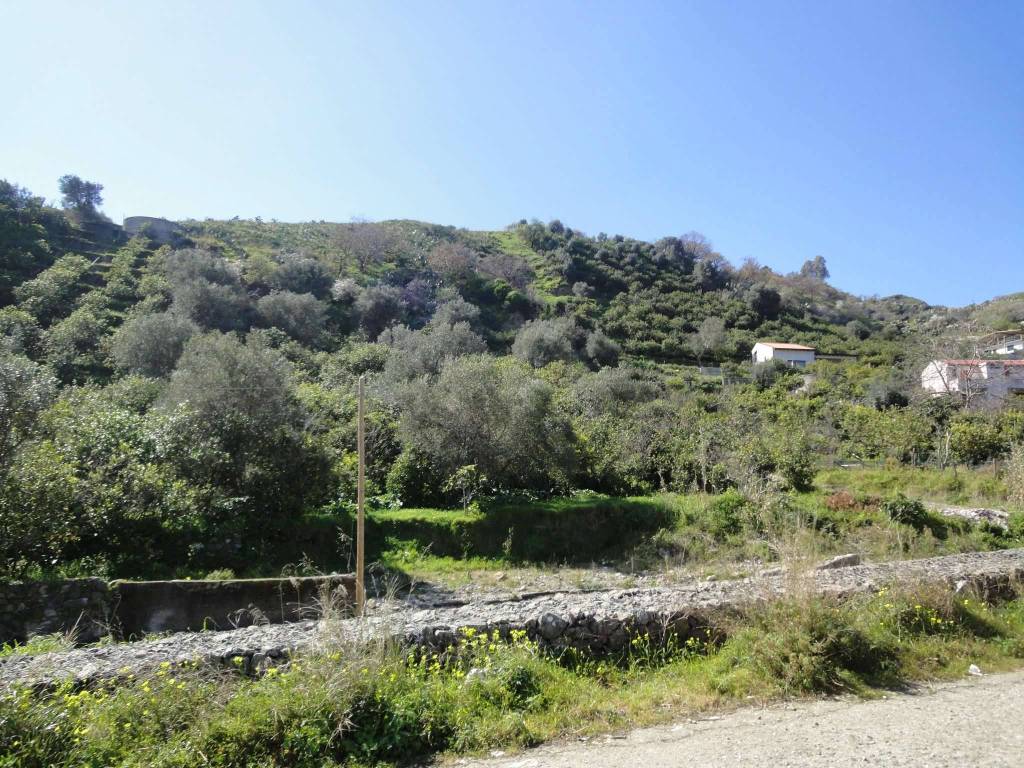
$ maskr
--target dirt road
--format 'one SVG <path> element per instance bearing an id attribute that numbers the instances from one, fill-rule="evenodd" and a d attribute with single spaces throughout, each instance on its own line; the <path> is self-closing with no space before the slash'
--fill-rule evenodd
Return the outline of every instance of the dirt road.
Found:
<path id="1" fill-rule="evenodd" d="M 607 768 L 656 766 L 660 768 L 744 768 L 748 767 L 835 768 L 842 766 L 871 766 L 929 768 L 1021 768 L 1024 764 L 1024 672 L 971 678 L 957 683 L 925 687 L 912 694 L 889 694 L 885 699 L 869 701 L 843 699 L 744 709 L 723 716 L 634 731 L 620 738 L 598 737 L 587 743 L 552 745 L 511 756 L 477 761 L 456 761 L 456 765 L 478 768 Z"/>

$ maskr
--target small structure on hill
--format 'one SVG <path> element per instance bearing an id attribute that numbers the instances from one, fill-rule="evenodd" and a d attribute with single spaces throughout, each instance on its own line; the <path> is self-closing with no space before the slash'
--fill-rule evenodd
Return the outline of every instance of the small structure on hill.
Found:
<path id="1" fill-rule="evenodd" d="M 130 238 L 143 235 L 156 244 L 161 245 L 174 245 L 184 237 L 184 233 L 181 227 L 176 223 L 162 218 L 145 216 L 134 216 L 123 219 L 123 229 L 126 237 Z"/>
<path id="2" fill-rule="evenodd" d="M 814 362 L 816 350 L 812 347 L 798 344 L 766 341 L 756 342 L 750 355 L 754 364 L 778 360 L 792 367 L 802 368 Z"/>
<path id="3" fill-rule="evenodd" d="M 982 336 L 976 340 L 976 352 L 979 358 L 988 357 L 1018 359 L 1024 358 L 1024 326 L 1020 329 L 1012 330 L 997 331 Z"/>
<path id="4" fill-rule="evenodd" d="M 930 361 L 921 374 L 921 387 L 934 395 L 959 395 L 969 404 L 998 405 L 1011 398 L 1024 397 L 1024 360 L 946 359 Z"/>

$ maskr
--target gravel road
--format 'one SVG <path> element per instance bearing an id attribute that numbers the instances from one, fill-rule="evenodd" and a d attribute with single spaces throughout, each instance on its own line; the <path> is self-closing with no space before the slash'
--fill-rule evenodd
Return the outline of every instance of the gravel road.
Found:
<path id="1" fill-rule="evenodd" d="M 1015 673 L 971 678 L 956 683 L 922 687 L 910 694 L 889 694 L 885 699 L 869 701 L 847 698 L 743 709 L 723 716 L 634 731 L 622 737 L 598 737 L 587 743 L 554 744 L 512 756 L 473 761 L 457 760 L 454 765 L 470 768 L 616 768 L 623 766 L 657 766 L 661 768 L 755 768 L 839 768 L 843 766 L 871 766 L 929 768 L 1020 768 L 1024 763 L 1024 671 Z"/>

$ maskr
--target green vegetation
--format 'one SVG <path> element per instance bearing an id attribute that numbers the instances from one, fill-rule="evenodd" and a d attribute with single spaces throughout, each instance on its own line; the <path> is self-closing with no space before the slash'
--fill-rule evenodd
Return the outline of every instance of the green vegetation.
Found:
<path id="1" fill-rule="evenodd" d="M 206 673 L 193 667 L 165 665 L 153 675 L 81 690 L 70 684 L 48 691 L 17 688 L 0 693 L 0 765 L 27 768 L 47 766 L 357 766 L 401 764 L 437 753 L 477 752 L 498 747 L 523 747 L 568 734 L 594 734 L 756 699 L 845 691 L 869 695 L 880 688 L 918 680 L 962 677 L 972 662 L 988 672 L 1019 666 L 1024 658 L 1024 603 L 1020 599 L 995 607 L 972 597 L 933 590 L 887 590 L 841 603 L 800 596 L 718 623 L 714 630 L 688 638 L 636 636 L 619 657 L 596 658 L 577 652 L 547 654 L 519 633 L 503 638 L 465 631 L 458 645 L 441 654 L 406 653 L 398 649 L 328 649 L 270 669 L 258 678 Z"/>
<path id="2" fill-rule="evenodd" d="M 949 310 L 902 297 L 859 299 L 828 285 L 825 260 L 812 258 L 798 274 L 781 275 L 752 262 L 733 267 L 697 233 L 645 243 L 618 236 L 588 236 L 558 222 L 521 221 L 500 232 L 475 232 L 411 221 L 342 224 L 191 220 L 173 249 L 141 237 L 125 243 L 100 212 L 102 186 L 69 175 L 61 181 L 67 209 L 60 213 L 14 184 L 0 184 L 0 574 L 10 577 L 90 573 L 113 576 L 201 575 L 219 569 L 265 574 L 302 561 L 325 570 L 342 565 L 355 490 L 355 381 L 367 377 L 369 494 L 377 511 L 371 534 L 377 556 L 395 552 L 527 562 L 702 560 L 724 553 L 772 559 L 803 530 L 828 549 L 826 518 L 845 544 L 860 530 L 896 530 L 897 551 L 997 546 L 1009 538 L 918 518 L 913 538 L 870 502 L 865 510 L 831 511 L 806 495 L 827 491 L 948 501 L 962 498 L 1019 508 L 1024 412 L 1014 405 L 986 411 L 946 398 L 922 398 L 915 384 L 921 360 L 941 349 L 955 352 L 955 329 L 992 315 L 999 326 L 1019 320 L 1014 297 L 984 307 Z M 807 372 L 745 362 L 759 337 L 809 343 L 846 361 L 821 361 Z M 691 519 L 664 495 L 715 497 L 703 518 Z M 403 508 L 462 508 L 459 514 L 393 516 Z M 722 366 L 722 377 L 699 374 L 696 364 Z M 877 535 L 873 551 L 890 552 L 889 533 Z M 830 470 L 837 463 L 886 469 Z"/>

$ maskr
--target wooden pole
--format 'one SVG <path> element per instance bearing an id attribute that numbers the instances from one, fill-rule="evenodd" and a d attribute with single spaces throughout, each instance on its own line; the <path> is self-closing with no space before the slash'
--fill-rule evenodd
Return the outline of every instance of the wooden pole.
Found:
<path id="1" fill-rule="evenodd" d="M 365 526 L 365 428 L 364 377 L 360 376 L 358 383 L 357 440 L 358 462 L 357 497 L 356 565 L 356 615 L 363 616 L 365 603 L 365 586 L 364 582 L 365 556 L 364 530 Z"/>

